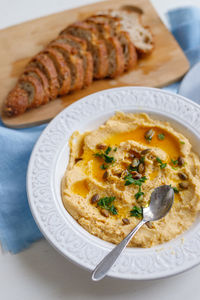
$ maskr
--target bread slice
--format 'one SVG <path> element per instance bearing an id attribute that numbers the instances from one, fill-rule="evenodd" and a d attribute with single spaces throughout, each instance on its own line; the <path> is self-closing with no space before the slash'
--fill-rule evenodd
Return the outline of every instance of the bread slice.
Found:
<path id="1" fill-rule="evenodd" d="M 111 27 L 108 23 L 109 22 L 103 22 L 101 19 L 99 20 L 98 16 L 93 17 L 95 18 L 90 17 L 86 19 L 86 21 L 87 23 L 93 25 L 91 26 L 95 26 L 98 32 L 98 38 L 100 39 L 104 39 L 109 37 L 112 36 L 112 32 Z"/>
<path id="2" fill-rule="evenodd" d="M 87 45 L 86 41 L 82 39 L 75 36 L 73 36 L 69 34 L 63 34 L 59 36 L 55 41 L 62 43 L 68 44 L 72 47 L 74 47 L 77 51 L 77 55 L 83 60 L 84 74 L 84 87 L 90 85 L 93 79 L 93 59 L 91 54 L 88 50 L 87 52 Z"/>
<path id="3" fill-rule="evenodd" d="M 123 50 L 121 45 L 117 37 L 118 36 L 111 36 L 111 28 L 109 24 L 98 20 L 98 18 L 94 18 L 93 20 L 89 19 L 86 20 L 89 24 L 93 24 L 96 28 L 99 34 L 99 38 L 104 40 L 105 43 L 107 48 L 109 66 L 107 76 L 113 78 L 123 73 L 125 64 L 125 60 L 123 54 Z"/>
<path id="4" fill-rule="evenodd" d="M 94 68 L 94 72 L 93 74 L 94 78 L 99 79 L 106 77 L 108 72 L 108 57 L 106 45 L 104 41 L 99 39 L 98 36 L 99 34 L 95 26 L 86 22 L 77 22 L 67 27 L 61 34 L 66 33 L 68 33 L 72 35 L 80 38 L 86 41 L 87 43 L 87 50 L 91 52 L 93 58 Z"/>
<path id="5" fill-rule="evenodd" d="M 58 75 L 55 67 L 54 64 L 47 54 L 40 53 L 34 57 L 28 65 L 27 67 L 28 69 L 31 65 L 32 66 L 39 68 L 41 72 L 43 72 L 48 79 L 49 85 L 49 90 L 50 100 L 56 98 L 58 94 L 59 89 L 60 85 L 59 87 Z"/>
<path id="6" fill-rule="evenodd" d="M 23 88 L 28 94 L 28 105 L 27 109 L 31 108 L 35 108 L 41 106 L 42 103 L 43 105 L 43 100 L 45 95 L 41 82 L 35 76 L 27 75 L 23 75 L 19 78 L 19 82 L 18 82 L 22 89 Z"/>
<path id="7" fill-rule="evenodd" d="M 120 75 L 124 72 L 125 62 L 124 56 L 123 54 L 123 50 L 119 41 L 117 38 L 118 37 L 110 37 L 105 40 L 109 55 L 109 68 L 107 76 L 111 78 L 112 78 L 116 77 Z"/>
<path id="8" fill-rule="evenodd" d="M 49 47 L 43 51 L 43 53 L 48 55 L 52 60 L 54 64 L 58 75 L 58 79 L 60 87 L 58 93 L 58 95 L 63 95 L 68 93 L 70 89 L 71 85 L 71 77 L 70 70 L 67 64 L 63 55 L 57 50 L 53 48 Z"/>
<path id="9" fill-rule="evenodd" d="M 117 31 L 120 30 L 122 30 L 122 27 L 120 23 L 120 18 L 112 16 L 108 14 L 108 11 L 102 11 L 104 12 L 99 12 L 96 14 L 91 16 L 86 20 L 97 22 L 97 20 L 99 24 L 106 24 L 110 26 L 110 34 L 111 36 L 115 36 Z"/>
<path id="10" fill-rule="evenodd" d="M 137 12 L 133 11 L 119 10 L 109 10 L 100 12 L 100 16 L 106 15 L 110 20 L 110 21 L 114 27 L 114 23 L 118 24 L 118 30 L 120 26 L 122 31 L 127 31 L 130 35 L 131 40 L 136 48 L 137 52 L 141 54 L 150 54 L 152 51 L 154 47 L 153 37 L 151 32 L 149 28 L 147 26 L 143 26 L 141 16 L 142 15 Z M 112 17 L 116 18 L 112 20 L 111 16 Z"/>
<path id="11" fill-rule="evenodd" d="M 68 66 L 70 70 L 71 78 L 70 92 L 72 91 L 81 89 L 83 87 L 84 77 L 84 72 L 83 61 L 75 54 L 77 53 L 76 49 L 66 44 L 58 42 L 55 41 L 50 44 L 51 48 L 55 48 L 56 49 L 63 55 Z"/>
<path id="12" fill-rule="evenodd" d="M 12 89 L 8 95 L 4 104 L 4 111 L 7 116 L 12 117 L 10 116 L 15 116 L 21 114 L 22 114 L 27 110 L 29 102 L 29 99 L 27 91 L 23 89 L 20 85 L 21 84 L 17 84 L 15 88 Z"/>
<path id="13" fill-rule="evenodd" d="M 45 103 L 49 102 L 49 85 L 48 80 L 44 73 L 40 71 L 41 70 L 35 67 L 27 67 L 24 73 L 24 75 L 30 75 L 37 78 L 42 84 L 44 90 L 44 94 L 43 103 L 41 104 L 47 104 Z"/>
<path id="14" fill-rule="evenodd" d="M 98 22 L 100 24 L 110 26 L 110 30 L 111 36 L 116 36 L 120 42 L 121 45 L 123 50 L 123 53 L 125 61 L 125 66 L 124 71 L 128 70 L 132 68 L 136 65 L 137 61 L 137 54 L 136 49 L 132 41 L 128 32 L 122 30 L 122 26 L 120 23 L 120 18 L 104 14 L 106 15 L 94 15 L 89 18 L 88 19 L 94 22 Z"/>
<path id="15" fill-rule="evenodd" d="M 135 46 L 134 45 L 131 40 L 129 33 L 125 31 L 121 31 L 121 29 L 117 34 L 118 39 L 122 47 L 123 54 L 125 61 L 125 65 L 124 70 L 126 71 L 132 69 L 136 66 L 138 58 Z"/>

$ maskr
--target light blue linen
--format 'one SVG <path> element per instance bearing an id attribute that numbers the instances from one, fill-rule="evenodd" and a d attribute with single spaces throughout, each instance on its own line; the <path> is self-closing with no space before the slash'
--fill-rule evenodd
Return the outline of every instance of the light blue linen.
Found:
<path id="1" fill-rule="evenodd" d="M 16 253 L 26 248 L 32 243 L 40 239 L 42 235 L 35 223 L 32 216 L 28 205 L 26 191 L 26 174 L 29 158 L 33 147 L 39 136 L 46 125 L 25 129 L 17 130 L 5 128 L 0 120 L 0 241 L 3 249 L 12 253 Z M 191 64 L 192 65 L 200 60 L 200 10 L 193 7 L 186 7 L 188 8 L 175 9 L 167 14 L 172 33 L 183 48 Z M 176 92 L 178 88 L 179 84 L 178 82 L 164 89 Z"/>

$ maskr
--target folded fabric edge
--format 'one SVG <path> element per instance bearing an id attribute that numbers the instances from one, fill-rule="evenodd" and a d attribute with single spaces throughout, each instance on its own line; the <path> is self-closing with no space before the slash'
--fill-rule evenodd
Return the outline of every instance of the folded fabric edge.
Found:
<path id="1" fill-rule="evenodd" d="M 170 28 L 174 30 L 175 28 L 180 27 L 180 25 L 186 24 L 187 23 L 192 21 L 190 20 L 200 20 L 200 7 L 192 6 L 188 6 L 190 5 L 178 8 L 170 9 L 165 15 L 169 24 Z"/>

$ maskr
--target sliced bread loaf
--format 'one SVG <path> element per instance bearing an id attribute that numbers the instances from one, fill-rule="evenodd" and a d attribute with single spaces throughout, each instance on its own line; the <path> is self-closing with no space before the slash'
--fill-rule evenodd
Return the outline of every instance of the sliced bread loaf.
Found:
<path id="1" fill-rule="evenodd" d="M 129 33 L 125 31 L 123 31 L 119 30 L 117 35 L 118 39 L 119 40 L 123 50 L 123 54 L 125 61 L 125 67 L 124 69 L 125 71 L 133 68 L 136 66 L 138 58 L 137 55 L 136 49 L 134 45 L 131 40 Z"/>
<path id="2" fill-rule="evenodd" d="M 93 79 L 93 59 L 91 54 L 88 50 L 87 52 L 87 45 L 86 41 L 82 39 L 72 35 L 68 34 L 63 34 L 59 36 L 55 41 L 62 43 L 68 44 L 72 47 L 74 47 L 77 51 L 77 55 L 83 60 L 84 72 L 84 87 L 90 85 Z"/>
<path id="3" fill-rule="evenodd" d="M 109 67 L 107 76 L 113 78 L 117 76 L 118 76 L 124 72 L 125 62 L 123 52 L 123 50 L 119 41 L 117 37 L 116 37 L 113 36 L 106 39 L 105 40 L 109 55 Z"/>
<path id="4" fill-rule="evenodd" d="M 124 68 L 120 68 L 121 72 L 116 71 L 116 74 L 120 74 L 125 70 L 127 70 L 133 68 L 137 62 L 137 56 L 135 48 L 127 32 L 121 30 L 120 19 L 116 17 L 104 15 L 95 15 L 88 18 L 89 22 L 93 22 L 93 23 L 97 24 L 100 34 L 106 36 L 104 37 L 111 36 L 115 36 L 120 43 L 123 54 L 124 60 Z M 121 55 L 121 50 L 116 50 L 116 58 L 118 54 L 118 51 Z M 105 28 L 109 28 L 109 33 L 108 35 L 108 30 L 105 30 Z M 116 76 L 115 73 L 113 77 Z M 106 35 L 104 34 L 106 31 Z M 115 42 L 114 45 L 116 44 Z"/>
<path id="5" fill-rule="evenodd" d="M 108 10 L 100 12 L 81 22 L 76 22 L 63 30 L 56 40 L 50 43 L 44 51 L 35 56 L 27 66 L 23 74 L 20 78 L 15 88 L 8 94 L 5 105 L 5 111 L 8 116 L 21 114 L 30 108 L 37 107 L 55 98 L 59 95 L 63 95 L 81 88 L 88 85 L 92 82 L 93 78 L 98 79 L 109 77 L 113 78 L 119 75 L 124 71 L 133 68 L 137 61 L 137 54 L 150 54 L 154 46 L 153 37 L 150 30 L 142 24 L 141 17 L 141 12 L 124 9 L 125 10 Z"/>
<path id="6" fill-rule="evenodd" d="M 42 84 L 44 90 L 44 94 L 43 103 L 41 104 L 46 104 L 49 100 L 49 85 L 48 80 L 44 73 L 39 69 L 35 67 L 27 67 L 24 73 L 24 75 L 30 75 L 37 78 Z"/>
<path id="7" fill-rule="evenodd" d="M 108 72 L 107 76 L 113 78 L 123 73 L 125 64 L 125 60 L 123 54 L 123 49 L 120 42 L 119 41 L 117 36 L 112 36 L 112 32 L 110 24 L 107 23 L 102 21 L 101 18 L 99 21 L 98 16 L 97 18 L 89 19 L 85 20 L 89 23 L 94 25 L 98 31 L 99 35 L 99 38 L 104 40 L 105 43 L 107 48 L 109 66 L 108 68 Z"/>
<path id="8" fill-rule="evenodd" d="M 152 51 L 154 47 L 153 37 L 151 32 L 149 28 L 147 26 L 143 26 L 142 21 L 142 15 L 135 11 L 117 10 L 108 10 L 106 11 L 102 11 L 101 10 L 100 15 L 107 15 L 108 18 L 110 18 L 110 23 L 111 21 L 114 27 L 115 21 L 117 25 L 119 20 L 120 25 L 118 25 L 118 29 L 121 25 L 121 30 L 128 32 L 132 41 L 138 52 L 138 53 L 143 54 L 150 54 Z M 110 17 L 114 17 L 113 22 Z"/>
<path id="9" fill-rule="evenodd" d="M 70 70 L 71 78 L 70 92 L 72 91 L 81 89 L 83 87 L 84 77 L 84 73 L 83 60 L 75 54 L 77 53 L 76 49 L 66 44 L 58 42 L 55 41 L 50 44 L 51 48 L 54 48 L 58 50 L 63 56 Z"/>
<path id="10" fill-rule="evenodd" d="M 91 52 L 93 58 L 94 68 L 94 78 L 98 79 L 103 78 L 107 76 L 108 68 L 108 57 L 106 45 L 104 41 L 99 39 L 98 36 L 98 32 L 95 26 L 86 22 L 77 22 L 67 27 L 62 33 L 68 33 L 72 35 L 80 38 L 86 41 L 87 43 L 87 50 Z"/>
<path id="11" fill-rule="evenodd" d="M 49 47 L 43 52 L 43 53 L 48 55 L 52 60 L 54 64 L 58 75 L 58 79 L 60 87 L 58 93 L 59 95 L 63 95 L 68 93 L 70 89 L 71 85 L 71 77 L 70 70 L 67 64 L 65 59 L 61 53 L 57 50 L 53 48 Z"/>
<path id="12" fill-rule="evenodd" d="M 54 99 L 57 97 L 59 89 L 59 85 L 58 76 L 56 69 L 53 62 L 52 61 L 48 56 L 47 54 L 40 53 L 34 57 L 28 65 L 27 67 L 33 66 L 39 68 L 45 75 L 48 79 L 49 85 L 49 91 L 50 99 Z"/>

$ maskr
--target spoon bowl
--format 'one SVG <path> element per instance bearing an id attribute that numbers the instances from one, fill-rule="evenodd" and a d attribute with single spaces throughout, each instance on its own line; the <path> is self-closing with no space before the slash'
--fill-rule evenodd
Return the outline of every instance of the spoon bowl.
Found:
<path id="1" fill-rule="evenodd" d="M 150 201 L 150 205 L 148 207 L 144 208 L 143 209 L 143 220 L 148 221 L 154 221 L 158 220 L 162 218 L 168 213 L 171 208 L 173 204 L 174 198 L 174 192 L 170 185 L 164 185 L 156 188 L 154 190 L 151 195 Z"/>
<path id="2" fill-rule="evenodd" d="M 108 272 L 112 266 L 116 261 L 128 244 L 132 238 L 140 228 L 142 226 L 149 221 L 155 221 L 160 219 L 164 217 L 168 213 L 171 208 L 173 204 L 174 198 L 174 192 L 173 188 L 169 185 L 163 185 L 154 189 L 151 195 L 150 200 L 150 205 L 143 209 L 143 218 L 133 230 L 106 256 L 104 258 L 96 267 L 92 274 L 92 280 L 98 281 L 105 277 Z"/>

